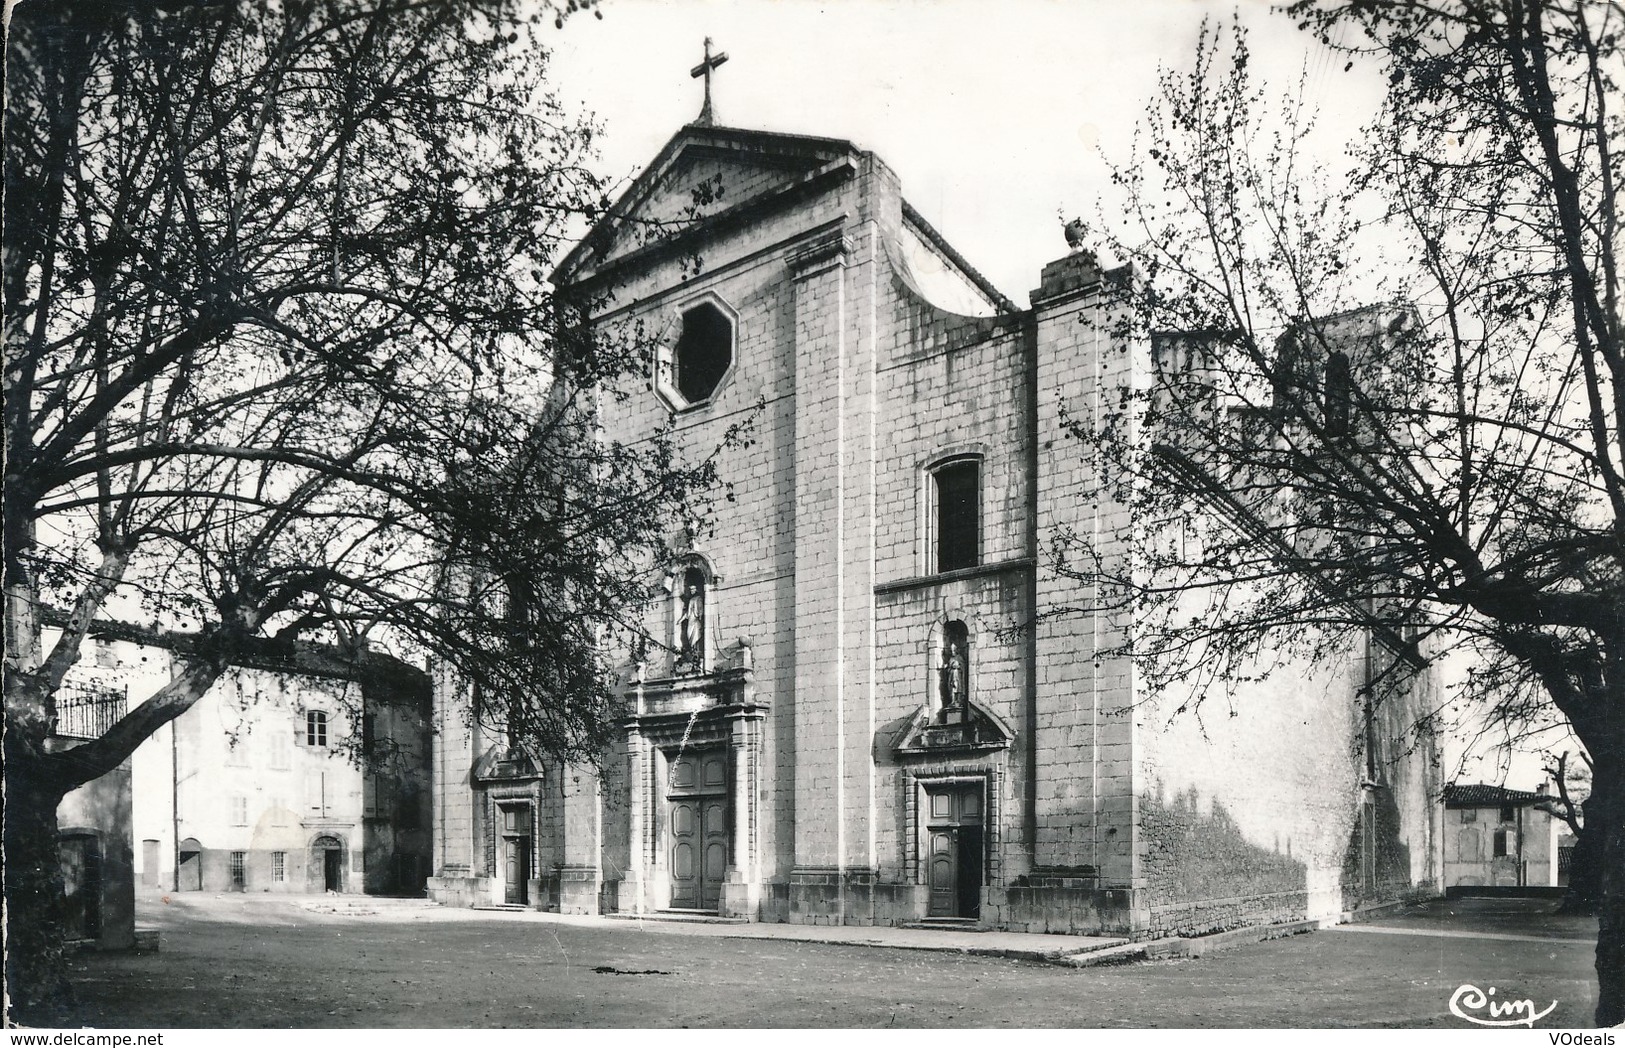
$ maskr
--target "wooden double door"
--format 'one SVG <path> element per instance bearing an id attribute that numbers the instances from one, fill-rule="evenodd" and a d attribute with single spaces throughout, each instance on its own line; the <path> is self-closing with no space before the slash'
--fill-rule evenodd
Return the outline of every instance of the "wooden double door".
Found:
<path id="1" fill-rule="evenodd" d="M 728 753 L 723 750 L 684 753 L 669 759 L 666 818 L 672 908 L 715 911 L 719 908 L 721 888 L 728 867 L 730 815 L 728 792 Z"/>
<path id="2" fill-rule="evenodd" d="M 980 780 L 927 787 L 927 877 L 929 889 L 929 917 L 978 918 L 985 860 L 985 784 Z"/>

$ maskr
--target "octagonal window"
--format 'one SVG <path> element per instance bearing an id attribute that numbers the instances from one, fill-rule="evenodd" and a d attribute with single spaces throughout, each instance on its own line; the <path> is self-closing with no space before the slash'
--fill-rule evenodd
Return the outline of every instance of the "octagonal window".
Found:
<path id="1" fill-rule="evenodd" d="M 685 311 L 681 318 L 681 333 L 673 350 L 672 370 L 676 391 L 685 403 L 694 404 L 708 400 L 717 389 L 732 363 L 734 330 L 732 319 L 715 303 L 707 300 Z"/>
<path id="2" fill-rule="evenodd" d="M 727 382 L 734 368 L 738 315 L 729 304 L 713 292 L 706 291 L 680 305 L 671 317 L 670 326 L 658 344 L 652 387 L 672 410 L 681 411 L 702 406 L 712 401 Z"/>

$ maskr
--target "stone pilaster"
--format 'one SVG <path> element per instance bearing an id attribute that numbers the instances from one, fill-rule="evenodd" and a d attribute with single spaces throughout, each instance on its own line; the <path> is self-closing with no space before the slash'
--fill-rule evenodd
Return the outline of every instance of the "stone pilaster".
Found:
<path id="1" fill-rule="evenodd" d="M 560 870 L 559 911 L 566 914 L 597 914 L 600 908 L 599 893 L 602 882 L 601 869 L 601 815 L 598 776 L 589 765 L 568 765 L 561 770 L 561 787 L 563 795 L 564 844 L 564 860 Z"/>
<path id="2" fill-rule="evenodd" d="M 1133 887 L 1135 806 L 1132 743 L 1132 671 L 1126 660 L 1100 658 L 1097 650 L 1121 643 L 1121 625 L 1108 614 L 1044 615 L 1047 608 L 1096 605 L 1094 594 L 1040 558 L 1035 599 L 1039 616 L 1035 639 L 1035 873 L 1097 878 L 1102 886 Z M 1045 266 L 1040 287 L 1032 293 L 1036 332 L 1038 470 L 1035 497 L 1038 549 L 1047 551 L 1062 530 L 1086 538 L 1103 551 L 1107 571 L 1127 568 L 1110 539 L 1126 522 L 1126 509 L 1113 501 L 1104 480 L 1104 459 L 1066 431 L 1064 415 L 1089 425 L 1131 380 L 1134 354 L 1120 351 L 1113 329 L 1117 316 L 1108 285 L 1117 274 L 1103 274 L 1091 253 L 1078 252 Z"/>
<path id="3" fill-rule="evenodd" d="M 731 785 L 732 833 L 729 868 L 721 892 L 720 913 L 725 916 L 743 916 L 755 919 L 759 913 L 761 894 L 760 814 L 763 718 L 759 715 L 740 713 L 731 718 L 733 776 Z"/>
<path id="4" fill-rule="evenodd" d="M 646 913 L 658 908 L 647 894 L 650 868 L 653 862 L 653 836 L 658 814 L 653 811 L 651 749 L 635 721 L 627 731 L 627 768 L 626 779 L 629 814 L 628 823 L 630 861 L 617 887 L 617 911 L 624 913 Z"/>
<path id="5" fill-rule="evenodd" d="M 846 386 L 847 350 L 846 268 L 853 245 L 840 222 L 816 232 L 787 255 L 795 302 L 796 459 L 795 486 L 795 682 L 793 711 L 796 743 L 795 786 L 795 866 L 833 868 L 839 863 L 844 801 L 843 767 L 843 648 L 846 637 L 843 618 L 844 540 L 848 472 L 842 393 Z"/>

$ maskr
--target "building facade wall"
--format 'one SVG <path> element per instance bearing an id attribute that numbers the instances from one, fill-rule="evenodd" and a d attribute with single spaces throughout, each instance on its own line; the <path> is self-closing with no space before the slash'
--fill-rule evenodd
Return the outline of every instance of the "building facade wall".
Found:
<path id="1" fill-rule="evenodd" d="M 1553 816 L 1530 805 L 1514 805 L 1509 819 L 1501 806 L 1445 808 L 1442 828 L 1444 885 L 1448 887 L 1494 886 L 1549 886 L 1559 884 L 1555 874 Z M 1503 854 L 1497 855 L 1496 836 L 1501 835 Z"/>
<path id="2" fill-rule="evenodd" d="M 365 693 L 358 682 L 240 667 L 228 670 L 190 709 L 143 744 L 134 755 L 135 836 L 143 842 L 138 859 L 142 884 L 169 890 L 379 893 L 421 890 L 432 865 L 432 748 L 428 711 Z M 168 660 L 150 657 L 150 647 L 117 641 L 125 656 L 132 694 L 147 694 L 168 678 Z M 312 745 L 307 712 L 325 716 L 324 734 Z M 370 741 L 363 741 L 362 716 L 369 717 Z M 330 849 L 343 853 L 339 862 L 325 858 Z"/>
<path id="3" fill-rule="evenodd" d="M 691 840 L 727 868 L 701 907 L 763 920 L 821 923 L 908 923 L 939 915 L 1021 930 L 1154 934 L 1341 909 L 1351 832 L 1362 825 L 1355 690 L 1347 665 L 1306 675 L 1313 683 L 1235 696 L 1249 716 L 1214 733 L 1148 700 L 1126 660 L 1101 654 L 1122 642 L 1124 625 L 1052 562 L 1061 533 L 1107 535 L 1129 523 L 1099 455 L 1072 437 L 1069 420 L 1094 421 L 1118 391 L 1143 383 L 1148 350 L 1121 340 L 1112 274 L 1080 252 L 1046 266 L 1030 312 L 1009 311 L 904 206 L 896 177 L 874 156 L 831 141 L 691 127 L 675 140 L 625 207 L 667 221 L 710 215 L 698 229 L 626 232 L 589 241 L 575 271 L 600 338 L 653 340 L 654 369 L 601 408 L 606 434 L 634 441 L 670 423 L 690 455 L 710 455 L 731 425 L 748 422 L 747 439 L 722 448 L 717 462 L 730 496 L 698 533 L 670 536 L 680 565 L 651 564 L 645 629 L 663 645 L 624 661 L 626 728 L 598 775 L 564 769 L 558 821 L 564 869 L 598 879 L 597 907 L 630 912 L 686 907 Z M 484 751 L 452 715 L 460 692 L 452 679 L 440 680 L 442 739 L 440 899 L 466 903 L 482 889 L 453 882 L 480 875 L 478 854 L 454 842 L 479 836 L 468 763 Z M 699 407 L 675 403 L 664 367 L 688 310 L 706 302 L 726 313 L 735 331 L 732 364 L 721 386 Z M 933 558 L 932 469 L 958 456 L 980 463 L 976 562 L 943 572 Z M 678 665 L 686 564 L 706 573 L 705 648 L 698 665 Z M 1385 852 L 1387 866 L 1425 880 L 1433 838 L 1408 815 L 1389 820 L 1412 850 Z M 966 638 L 963 702 L 945 700 L 951 629 Z M 929 268 L 958 304 L 989 315 L 960 315 L 934 305 L 921 275 Z M 938 875 L 949 861 L 973 895 L 944 900 Z M 1427 783 L 1393 778 L 1407 813 Z M 693 780 L 694 768 L 717 769 L 715 782 Z"/>

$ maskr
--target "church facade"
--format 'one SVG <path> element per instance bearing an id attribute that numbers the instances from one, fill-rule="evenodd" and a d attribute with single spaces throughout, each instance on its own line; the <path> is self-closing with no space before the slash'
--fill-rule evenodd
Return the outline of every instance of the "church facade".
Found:
<path id="1" fill-rule="evenodd" d="M 645 385 L 602 403 L 605 433 L 632 442 L 669 422 L 697 455 L 717 447 L 728 427 L 748 419 L 748 437 L 720 453 L 732 497 L 703 528 L 673 539 L 681 555 L 652 573 L 648 630 L 665 643 L 625 662 L 626 713 L 618 743 L 597 767 L 547 765 L 468 724 L 468 690 L 446 673 L 438 677 L 433 896 L 450 904 L 531 906 L 580 913 L 702 912 L 767 921 L 861 924 L 968 922 L 1010 930 L 1158 935 L 1336 914 L 1436 884 L 1437 785 L 1430 740 L 1403 739 L 1436 685 L 1421 660 L 1375 635 L 1336 664 L 1303 666 L 1237 689 L 1224 723 L 1174 715 L 1176 698 L 1148 694 L 1128 661 L 1104 656 L 1123 628 L 1050 564 L 1059 533 L 1108 534 L 1128 521 L 1098 480 L 1101 460 L 1067 433 L 1064 418 L 1096 411 L 1151 355 L 1114 334 L 1113 274 L 1079 250 L 1045 265 L 1025 310 L 986 282 L 904 199 L 898 179 L 879 157 L 841 140 L 723 128 L 702 120 L 681 130 L 554 277 L 605 337 L 652 337 L 657 347 Z M 1370 675 L 1400 664 L 1408 686 L 1375 715 L 1358 698 Z"/>

